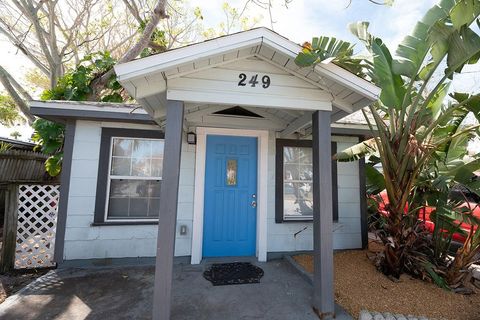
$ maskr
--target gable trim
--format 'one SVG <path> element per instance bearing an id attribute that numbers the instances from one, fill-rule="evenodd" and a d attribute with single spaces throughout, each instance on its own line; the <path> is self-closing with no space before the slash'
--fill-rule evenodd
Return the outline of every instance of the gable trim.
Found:
<path id="1" fill-rule="evenodd" d="M 301 51 L 301 46 L 266 28 L 258 28 L 213 39 L 172 50 L 152 56 L 117 65 L 114 67 L 119 80 L 123 83 L 127 83 L 131 80 L 165 71 L 170 68 L 191 62 L 199 59 L 211 57 L 220 54 L 227 54 L 239 50 L 246 49 L 255 47 L 255 53 L 261 55 L 262 46 L 266 46 L 279 51 L 291 58 L 295 58 L 297 53 Z M 332 79 L 340 84 L 345 86 L 354 91 L 359 93 L 372 100 L 376 100 L 380 93 L 380 89 L 371 83 L 332 63 L 317 65 L 313 70 L 322 76 Z"/>

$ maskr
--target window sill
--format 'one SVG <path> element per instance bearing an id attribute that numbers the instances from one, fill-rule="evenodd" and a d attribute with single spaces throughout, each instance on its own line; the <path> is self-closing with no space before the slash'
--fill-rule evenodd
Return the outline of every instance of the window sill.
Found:
<path id="1" fill-rule="evenodd" d="M 113 221 L 110 221 L 106 222 L 94 222 L 90 225 L 93 227 L 98 226 L 123 226 L 142 225 L 158 225 L 158 221 L 133 221 L 129 222 L 127 221 L 117 222 Z"/>
<path id="2" fill-rule="evenodd" d="M 306 223 L 310 222 L 313 223 L 313 218 L 307 218 L 305 219 L 285 219 L 280 221 L 276 221 L 277 224 L 286 223 L 295 223 L 299 222 L 302 223 Z M 333 223 L 336 224 L 338 223 L 338 220 L 334 220 Z"/>
<path id="3" fill-rule="evenodd" d="M 307 218 L 303 219 L 284 219 L 279 222 L 280 223 L 288 223 L 303 222 L 301 223 L 309 222 L 313 222 L 313 218 Z"/>

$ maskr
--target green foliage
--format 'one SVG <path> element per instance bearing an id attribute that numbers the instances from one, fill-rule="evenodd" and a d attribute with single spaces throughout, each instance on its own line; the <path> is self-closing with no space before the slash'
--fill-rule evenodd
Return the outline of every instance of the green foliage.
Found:
<path id="1" fill-rule="evenodd" d="M 13 146 L 10 144 L 6 142 L 0 141 L 0 153 L 4 153 L 9 150 L 12 149 Z"/>
<path id="2" fill-rule="evenodd" d="M 116 60 L 107 52 L 97 52 L 85 56 L 73 71 L 68 72 L 61 78 L 60 78 L 56 87 L 52 89 L 44 91 L 41 96 L 41 100 L 61 100 L 84 101 L 89 100 L 93 91 L 91 86 L 93 80 L 100 76 L 115 66 Z M 114 73 L 106 84 L 106 87 L 101 89 L 99 100 L 103 102 L 123 102 L 122 92 L 123 90 L 116 78 Z"/>
<path id="3" fill-rule="evenodd" d="M 362 59 L 353 57 L 353 51 L 354 45 L 348 42 L 334 38 L 321 36 L 312 38 L 312 43 L 304 42 L 302 51 L 296 56 L 295 63 L 300 66 L 303 67 L 319 63 L 325 61 L 333 62 L 339 65 L 353 73 L 360 76 L 364 76 L 361 64 Z"/>
<path id="4" fill-rule="evenodd" d="M 55 176 L 59 174 L 61 170 L 61 166 L 63 158 L 63 151 L 64 133 L 65 127 L 62 125 L 54 122 L 39 118 L 32 125 L 35 131 L 32 137 L 32 139 L 37 145 L 36 149 L 40 149 L 41 152 L 50 156 L 46 161 L 46 170 L 51 176 Z"/>
<path id="5" fill-rule="evenodd" d="M 168 42 L 165 31 L 156 28 L 151 35 L 150 40 L 151 45 L 143 49 L 140 55 L 141 58 L 149 56 L 157 53 L 164 52 L 167 48 Z M 145 28 L 148 23 L 148 20 L 143 20 L 139 27 L 139 33 L 143 33 Z"/>
<path id="6" fill-rule="evenodd" d="M 41 100 L 62 100 L 85 101 L 91 99 L 93 91 L 92 86 L 95 79 L 102 75 L 113 67 L 116 61 L 108 52 L 96 52 L 88 55 L 84 57 L 74 70 L 68 72 L 61 78 L 60 78 L 56 87 L 50 90 L 45 90 L 41 96 Z M 45 163 L 46 170 L 52 177 L 60 174 L 63 157 L 63 152 L 64 126 L 60 124 L 54 123 L 43 119 L 39 119 L 34 122 L 33 127 L 35 131 L 32 138 L 37 144 L 42 152 L 50 156 Z M 107 82 L 105 87 L 100 90 L 100 101 L 105 102 L 121 102 L 124 100 L 122 87 L 116 79 L 116 75 L 114 73 Z"/>
<path id="7" fill-rule="evenodd" d="M 8 95 L 4 94 L 0 94 L 0 124 L 9 127 L 13 126 L 18 123 L 23 123 L 26 121 L 22 118 L 17 109 L 15 103 L 12 98 Z"/>
<path id="8" fill-rule="evenodd" d="M 45 168 L 48 173 L 53 177 L 58 175 L 61 171 L 63 158 L 63 152 L 59 152 L 49 157 L 45 162 Z"/>
<path id="9" fill-rule="evenodd" d="M 367 187 L 366 191 L 368 195 L 374 195 L 379 193 L 385 189 L 385 180 L 383 174 L 380 172 L 373 166 L 369 164 L 365 164 L 365 171 L 366 183 Z"/>
<path id="10" fill-rule="evenodd" d="M 369 188 L 371 192 L 386 189 L 388 203 L 384 235 L 385 252 L 380 255 L 378 262 L 385 273 L 395 276 L 407 271 L 416 276 L 428 276 L 441 285 L 437 276 L 444 279 L 449 286 L 456 287 L 451 281 L 455 276 L 444 278 L 445 272 L 451 265 L 447 263 L 445 251 L 450 248 L 451 238 L 455 232 L 460 232 L 458 222 L 467 220 L 473 224 L 478 225 L 468 212 L 458 207 L 458 202 L 451 201 L 446 197 L 454 184 L 461 183 L 480 195 L 480 182 L 471 180 L 474 171 L 480 169 L 480 153 L 471 159 L 465 158 L 467 144 L 473 135 L 478 135 L 478 126 L 463 124 L 467 115 L 473 113 L 478 119 L 480 108 L 480 95 L 454 93 L 448 97 L 451 80 L 468 64 L 477 63 L 480 57 L 480 38 L 477 27 L 471 25 L 476 21 L 478 25 L 480 10 L 478 0 L 442 0 L 439 4 L 432 7 L 416 25 L 412 33 L 401 42 L 393 56 L 381 39 L 369 34 L 367 21 L 350 25 L 350 30 L 365 45 L 371 57 L 355 61 L 366 77 L 382 89 L 379 100 L 369 108 L 374 121 L 364 115 L 371 129 L 373 138 L 338 153 L 335 158 L 342 161 L 355 160 L 369 154 L 378 155 L 382 165 L 383 180 L 372 167 L 366 173 L 370 176 L 369 183 L 378 187 Z M 324 52 L 331 51 L 331 55 L 338 55 L 336 64 L 345 59 L 351 61 L 349 46 L 337 41 L 335 46 L 325 41 L 320 50 L 304 48 L 297 58 L 301 65 L 311 65 L 330 58 Z M 418 229 L 418 210 L 427 205 L 438 207 L 434 217 L 435 227 L 433 245 Z M 474 242 L 460 258 L 464 259 L 480 249 L 480 243 Z M 465 272 L 462 268 L 468 265 L 468 261 L 455 262 L 457 272 Z M 441 263 L 445 264 L 443 272 L 436 269 Z"/>

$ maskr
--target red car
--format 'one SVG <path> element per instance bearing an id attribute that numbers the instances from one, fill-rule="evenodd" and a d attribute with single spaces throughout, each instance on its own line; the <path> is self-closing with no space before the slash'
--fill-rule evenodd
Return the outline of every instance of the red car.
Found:
<path id="1" fill-rule="evenodd" d="M 434 230 L 434 224 L 430 217 L 431 213 L 435 210 L 435 207 L 428 207 L 420 209 L 419 217 L 425 224 L 426 229 L 432 234 Z M 480 220 L 480 203 L 471 201 L 472 199 L 468 199 L 465 201 L 458 207 L 464 207 L 468 208 L 473 211 L 473 215 Z M 385 207 L 389 202 L 387 194 L 385 190 L 378 195 L 382 197 L 382 201 L 377 201 L 378 207 L 378 212 L 384 216 L 388 216 L 388 213 Z M 466 239 L 464 235 L 457 233 L 453 234 L 453 241 L 455 241 L 463 243 Z M 472 226 L 466 222 L 463 222 L 460 227 L 467 232 L 469 232 Z M 478 226 L 474 226 L 475 231 Z M 407 211 L 407 208 L 404 210 Z"/>

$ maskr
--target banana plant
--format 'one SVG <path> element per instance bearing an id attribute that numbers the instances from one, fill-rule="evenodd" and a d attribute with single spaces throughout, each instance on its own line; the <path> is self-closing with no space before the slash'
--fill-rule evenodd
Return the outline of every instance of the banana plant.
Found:
<path id="1" fill-rule="evenodd" d="M 393 55 L 383 41 L 368 32 L 368 22 L 358 22 L 349 26 L 352 33 L 364 44 L 370 55 L 369 59 L 362 59 L 360 63 L 362 71 L 356 73 L 367 78 L 381 88 L 380 99 L 369 107 L 373 121 L 364 113 L 373 138 L 338 153 L 335 158 L 340 161 L 351 161 L 370 154 L 378 155 L 382 165 L 385 187 L 389 202 L 387 209 L 389 211 L 387 232 L 389 237 L 385 250 L 386 262 L 396 264 L 384 270 L 397 270 L 396 275 L 401 272 L 404 261 L 406 237 L 413 228 L 416 220 L 405 216 L 406 209 L 411 202 L 418 178 L 442 149 L 457 138 L 474 132 L 479 125 L 468 125 L 454 130 L 454 124 L 467 113 L 471 112 L 480 119 L 479 94 L 455 94 L 459 100 L 454 100 L 448 95 L 451 83 L 455 76 L 460 73 L 465 65 L 477 63 L 480 57 L 480 36 L 476 33 L 475 25 L 479 26 L 480 2 L 476 0 L 443 0 L 431 8 L 415 26 L 413 32 L 402 41 Z M 321 61 L 320 49 L 304 47 L 298 62 L 301 66 L 313 65 Z M 408 213 L 415 214 L 415 207 L 409 206 Z"/>

